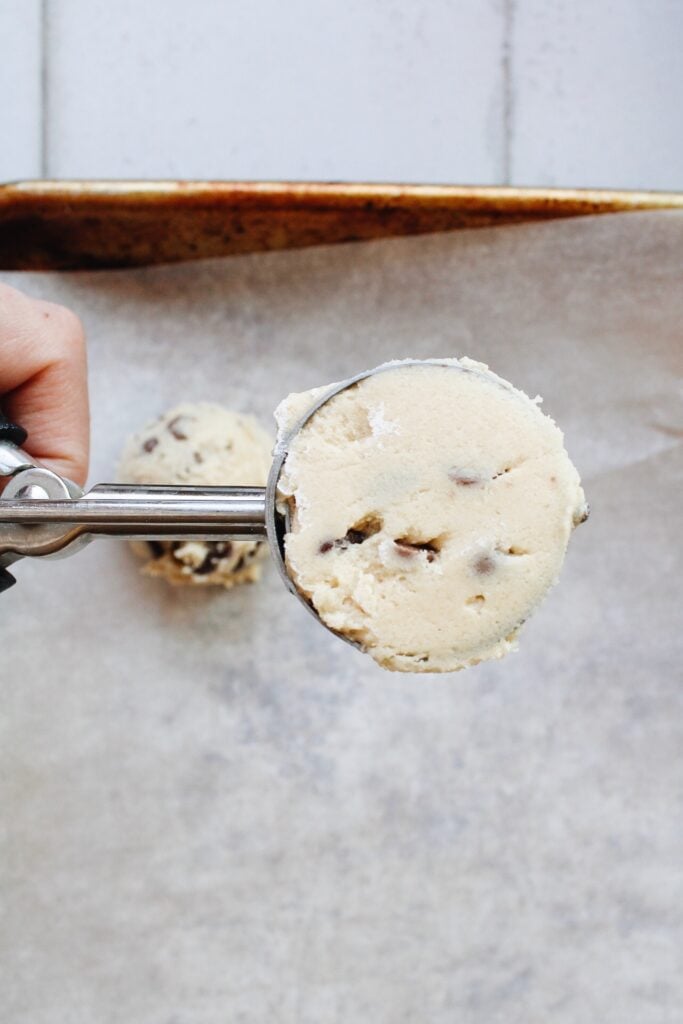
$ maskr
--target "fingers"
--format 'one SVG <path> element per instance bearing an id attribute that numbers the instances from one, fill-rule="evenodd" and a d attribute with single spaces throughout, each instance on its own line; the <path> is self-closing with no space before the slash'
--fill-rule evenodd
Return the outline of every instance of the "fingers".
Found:
<path id="1" fill-rule="evenodd" d="M 83 484 L 87 474 L 89 446 L 89 420 L 85 339 L 81 323 L 70 310 L 56 304 L 31 299 L 11 287 L 0 284 L 0 403 L 6 415 L 23 426 L 29 434 L 26 450 L 58 473 Z"/>

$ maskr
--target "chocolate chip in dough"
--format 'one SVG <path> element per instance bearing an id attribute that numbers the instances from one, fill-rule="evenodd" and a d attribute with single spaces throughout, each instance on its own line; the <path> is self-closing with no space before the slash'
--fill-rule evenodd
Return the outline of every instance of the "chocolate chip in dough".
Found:
<path id="1" fill-rule="evenodd" d="M 454 468 L 449 471 L 448 475 L 450 480 L 459 486 L 472 486 L 484 483 L 484 478 L 473 470 L 464 468 Z"/>
<path id="2" fill-rule="evenodd" d="M 214 551 L 208 550 L 204 559 L 200 565 L 192 569 L 193 574 L 199 576 L 207 575 L 213 572 L 220 558 Z"/>
<path id="3" fill-rule="evenodd" d="M 587 521 L 590 514 L 590 506 L 587 504 L 576 510 L 573 516 L 573 526 L 575 527 Z"/>
<path id="4" fill-rule="evenodd" d="M 350 544 L 360 544 L 382 530 L 382 520 L 374 514 L 371 514 L 366 516 L 351 527 L 342 540 Z"/>
<path id="5" fill-rule="evenodd" d="M 407 538 L 399 538 L 394 541 L 397 554 L 401 557 L 407 558 L 412 556 L 421 551 L 426 552 L 428 562 L 432 563 L 441 549 L 441 542 L 437 539 L 426 541 L 412 541 Z"/>
<path id="6" fill-rule="evenodd" d="M 178 415 L 171 420 L 167 425 L 168 430 L 177 441 L 188 440 L 188 436 L 179 425 L 182 421 L 188 419 L 182 415 Z"/>
<path id="7" fill-rule="evenodd" d="M 331 549 L 326 546 L 327 544 L 344 549 L 351 545 L 356 545 L 361 544 L 369 538 L 381 531 L 383 524 L 382 520 L 374 514 L 369 514 L 354 524 L 349 528 L 344 536 L 333 542 L 324 542 L 320 549 L 321 554 Z M 325 546 L 325 551 L 321 550 Z"/>
<path id="8" fill-rule="evenodd" d="M 220 561 L 230 556 L 233 550 L 233 544 L 229 541 L 221 542 L 209 542 L 207 545 L 207 552 L 205 558 L 199 566 L 192 569 L 192 574 L 200 576 L 207 575 L 214 571 Z"/>
<path id="9" fill-rule="evenodd" d="M 495 560 L 489 555 L 483 554 L 478 557 L 473 564 L 474 572 L 479 575 L 491 575 L 495 569 Z"/>

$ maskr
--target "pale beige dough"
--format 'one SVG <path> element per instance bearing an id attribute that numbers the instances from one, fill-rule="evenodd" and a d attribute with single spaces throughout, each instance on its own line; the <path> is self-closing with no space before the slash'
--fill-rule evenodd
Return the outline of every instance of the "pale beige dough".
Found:
<path id="1" fill-rule="evenodd" d="M 395 364 L 329 399 L 292 438 L 277 490 L 280 507 L 290 512 L 290 528 L 285 541 L 287 567 L 297 587 L 331 629 L 355 641 L 384 668 L 414 672 L 447 672 L 499 657 L 514 649 L 518 630 L 557 579 L 572 529 L 588 515 L 579 477 L 565 450 L 561 431 L 533 400 L 479 363 L 464 359 L 424 362 L 418 365 Z M 282 442 L 294 425 L 330 388 L 286 398 L 276 413 Z"/>
<path id="2" fill-rule="evenodd" d="M 232 411 L 212 403 L 184 403 L 173 408 L 129 438 L 122 453 L 118 473 L 118 481 L 130 483 L 208 485 L 216 486 L 243 485 L 265 485 L 271 462 L 272 438 L 253 416 Z M 259 541 L 179 541 L 136 542 L 131 546 L 145 561 L 143 573 L 164 578 L 172 584 L 201 586 L 218 585 L 228 588 L 260 579 L 262 560 L 267 556 L 267 545 Z"/>

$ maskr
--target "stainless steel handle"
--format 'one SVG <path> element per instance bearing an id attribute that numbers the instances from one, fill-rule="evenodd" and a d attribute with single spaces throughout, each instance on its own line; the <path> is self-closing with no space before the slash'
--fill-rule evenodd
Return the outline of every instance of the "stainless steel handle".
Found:
<path id="1" fill-rule="evenodd" d="M 136 539 L 160 539 L 172 537 L 201 540 L 216 538 L 236 540 L 266 536 L 266 489 L 261 487 L 198 487 L 101 484 L 84 494 L 70 492 L 65 481 L 42 468 L 27 468 L 16 473 L 0 502 L 0 567 L 6 567 L 22 557 L 40 557 L 73 553 L 96 536 Z"/>
<path id="2" fill-rule="evenodd" d="M 144 537 L 149 538 L 191 534 L 199 538 L 222 536 L 237 539 L 265 535 L 265 487 L 194 487 L 100 484 L 80 498 L 55 500 L 9 499 L 0 503 L 0 524 L 31 525 L 65 525 L 77 527 L 81 533 L 135 538 Z"/>

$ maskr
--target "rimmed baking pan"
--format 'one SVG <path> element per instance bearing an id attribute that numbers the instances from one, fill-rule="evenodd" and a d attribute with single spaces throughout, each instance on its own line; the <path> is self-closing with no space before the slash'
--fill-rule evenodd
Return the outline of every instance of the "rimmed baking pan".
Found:
<path id="1" fill-rule="evenodd" d="M 115 268 L 400 236 L 415 235 L 594 214 L 683 208 L 683 193 L 433 185 L 283 183 L 168 181 L 29 181 L 0 186 L 0 270 Z"/>

